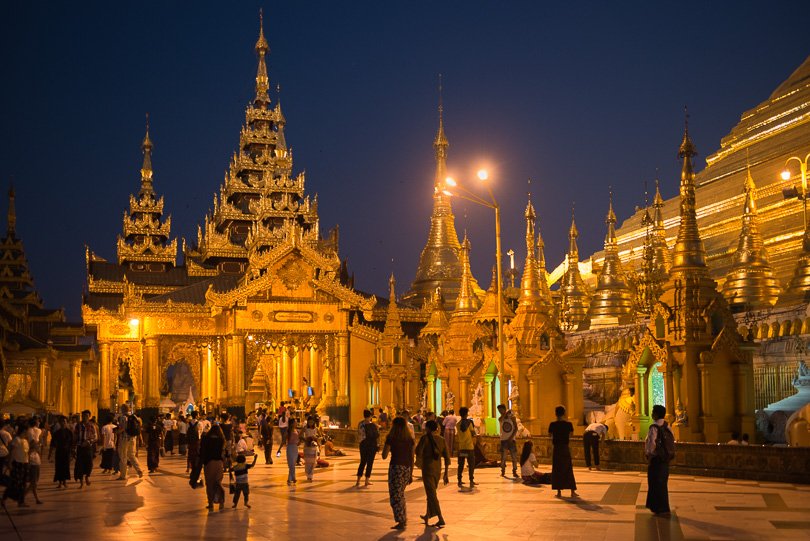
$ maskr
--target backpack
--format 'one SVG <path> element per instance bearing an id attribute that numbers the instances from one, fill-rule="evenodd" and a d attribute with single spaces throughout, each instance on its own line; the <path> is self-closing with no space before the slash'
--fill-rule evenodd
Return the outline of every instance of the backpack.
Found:
<path id="1" fill-rule="evenodd" d="M 379 438 L 379 431 L 377 425 L 373 423 L 365 423 L 364 425 L 365 437 L 364 441 L 369 440 L 367 441 L 376 443 Z"/>
<path id="2" fill-rule="evenodd" d="M 655 450 L 653 456 L 667 462 L 672 461 L 675 457 L 675 443 L 674 436 L 666 423 L 665 424 L 657 428 L 656 441 Z"/>
<path id="3" fill-rule="evenodd" d="M 127 419 L 125 431 L 128 437 L 137 437 L 141 434 L 142 424 L 140 419 L 136 415 L 132 414 L 127 417 Z"/>

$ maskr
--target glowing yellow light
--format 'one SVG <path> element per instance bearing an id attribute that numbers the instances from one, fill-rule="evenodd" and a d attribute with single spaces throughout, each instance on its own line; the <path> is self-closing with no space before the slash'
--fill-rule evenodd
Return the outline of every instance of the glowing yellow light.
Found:
<path id="1" fill-rule="evenodd" d="M 478 178 L 483 181 L 487 180 L 488 178 L 488 172 L 486 169 L 482 169 L 477 172 L 477 174 Z"/>
<path id="2" fill-rule="evenodd" d="M 457 184 L 455 180 L 451 177 L 447 177 L 445 180 L 445 182 L 448 186 L 455 187 L 457 186 Z"/>
<path id="3" fill-rule="evenodd" d="M 447 190 L 443 190 L 442 193 L 447 196 L 450 197 L 454 196 L 453 195 L 450 191 Z"/>
<path id="4" fill-rule="evenodd" d="M 247 338 L 250 342 L 251 341 L 253 340 L 253 336 L 252 335 L 248 335 Z"/>
<path id="5" fill-rule="evenodd" d="M 790 180 L 791 176 L 791 175 L 790 171 L 786 169 L 787 170 L 782 171 L 781 176 L 782 179 L 785 180 Z"/>
<path id="6" fill-rule="evenodd" d="M 139 319 L 135 318 L 134 318 L 129 321 L 131 326 L 136 326 L 140 324 Z"/>

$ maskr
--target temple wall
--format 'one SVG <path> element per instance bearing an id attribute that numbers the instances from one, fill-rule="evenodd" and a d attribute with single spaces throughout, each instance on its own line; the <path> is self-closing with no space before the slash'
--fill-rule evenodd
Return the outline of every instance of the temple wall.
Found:
<path id="1" fill-rule="evenodd" d="M 350 426 L 357 424 L 363 417 L 362 412 L 368 405 L 368 386 L 366 378 L 371 364 L 374 359 L 376 344 L 371 342 L 356 334 L 350 334 L 349 347 L 350 352 L 348 372 L 349 376 L 349 417 L 348 421 Z"/>

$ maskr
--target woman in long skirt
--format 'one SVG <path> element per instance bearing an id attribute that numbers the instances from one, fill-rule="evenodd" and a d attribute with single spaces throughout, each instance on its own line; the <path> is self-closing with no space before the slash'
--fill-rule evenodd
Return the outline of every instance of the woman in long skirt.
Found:
<path id="1" fill-rule="evenodd" d="M 67 425 L 67 418 L 61 415 L 58 420 L 58 427 L 55 431 L 52 437 L 50 451 L 55 452 L 55 461 L 54 482 L 58 482 L 58 487 L 66 487 L 66 482 L 71 479 L 70 468 L 71 451 L 73 446 L 73 433 Z"/>
<path id="2" fill-rule="evenodd" d="M 389 500 L 397 524 L 391 529 L 404 530 L 407 522 L 406 503 L 404 494 L 406 486 L 410 484 L 412 480 L 414 449 L 415 442 L 409 431 L 404 418 L 396 417 L 393 421 L 391 430 L 386 438 L 382 453 L 382 458 L 386 459 L 390 451 L 391 457 L 388 474 Z"/>
<path id="3" fill-rule="evenodd" d="M 222 482 L 224 471 L 224 461 L 225 437 L 219 425 L 215 425 L 201 438 L 200 447 L 200 457 L 203 467 L 208 505 L 207 504 L 208 511 L 213 510 L 214 503 L 219 503 L 219 510 L 223 509 L 225 495 L 222 486 Z"/>
<path id="4" fill-rule="evenodd" d="M 288 422 L 287 434 L 286 457 L 289 470 L 287 482 L 288 486 L 294 486 L 296 483 L 295 467 L 299 457 L 298 453 L 299 435 L 296 429 L 296 424 L 295 419 L 290 418 Z"/>
<path id="5" fill-rule="evenodd" d="M 163 442 L 164 428 L 162 420 L 157 417 L 147 429 L 148 442 L 147 445 L 147 466 L 150 473 L 153 473 L 159 466 L 161 451 L 163 447 Z"/>
<path id="6" fill-rule="evenodd" d="M 557 490 L 556 497 L 560 498 L 562 489 L 571 489 L 570 498 L 577 498 L 576 483 L 574 476 L 569 443 L 570 436 L 573 432 L 573 425 L 565 419 L 566 409 L 562 406 L 557 406 L 554 411 L 558 419 L 550 424 L 548 431 L 552 438 L 553 447 L 551 480 L 552 490 Z"/>
<path id="7" fill-rule="evenodd" d="M 5 500 L 9 498 L 17 501 L 20 507 L 27 507 L 24 501 L 28 479 L 29 455 L 29 445 L 26 435 L 26 427 L 23 423 L 17 426 L 16 435 L 11 441 L 9 445 L 11 463 L 10 474 L 10 481 L 2 497 L 3 505 L 5 507 Z"/>
<path id="8" fill-rule="evenodd" d="M 425 433 L 420 439 L 415 451 L 417 459 L 420 463 L 423 483 L 427 498 L 427 507 L 426 514 L 420 516 L 427 526 L 429 519 L 435 516 L 438 517 L 438 521 L 430 526 L 438 528 L 442 528 L 445 524 L 441 511 L 437 495 L 438 484 L 441 472 L 441 461 L 444 457 L 444 470 L 443 481 L 446 486 L 449 481 L 448 472 L 450 461 L 450 457 L 443 438 L 435 433 L 438 427 L 436 421 L 431 420 L 426 423 Z"/>

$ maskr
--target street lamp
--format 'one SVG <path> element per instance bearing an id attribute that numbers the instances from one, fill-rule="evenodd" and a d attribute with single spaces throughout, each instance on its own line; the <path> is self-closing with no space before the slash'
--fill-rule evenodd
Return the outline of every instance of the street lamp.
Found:
<path id="1" fill-rule="evenodd" d="M 458 190 L 463 193 L 454 193 L 447 189 L 442 191 L 446 196 L 457 197 L 494 210 L 495 216 L 496 251 L 496 283 L 498 299 L 498 355 L 499 365 L 498 369 L 501 376 L 501 400 L 507 395 L 507 384 L 505 380 L 505 366 L 503 336 L 503 295 L 501 259 L 502 261 L 501 243 L 500 208 L 489 183 L 485 183 L 489 177 L 488 170 L 480 169 L 477 173 L 477 177 L 486 187 L 489 197 L 489 201 L 471 192 L 462 186 L 454 179 L 449 177 L 445 179 L 445 185 Z"/>
<path id="2" fill-rule="evenodd" d="M 805 232 L 807 229 L 807 199 L 808 195 L 807 174 L 808 161 L 810 161 L 810 153 L 809 153 L 803 160 L 797 156 L 792 156 L 787 159 L 785 163 L 785 168 L 781 174 L 781 178 L 786 181 L 790 180 L 792 175 L 788 167 L 791 161 L 796 160 L 800 166 L 801 184 L 783 190 L 784 198 L 790 198 L 794 197 L 802 200 L 803 204 L 803 216 Z"/>

